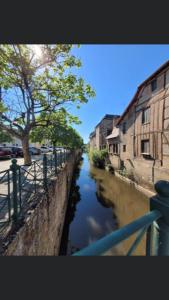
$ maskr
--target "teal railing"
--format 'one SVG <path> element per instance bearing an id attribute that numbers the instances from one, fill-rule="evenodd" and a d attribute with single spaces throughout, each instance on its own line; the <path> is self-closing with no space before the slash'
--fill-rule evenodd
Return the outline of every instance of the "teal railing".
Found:
<path id="1" fill-rule="evenodd" d="M 126 254 L 128 256 L 132 254 L 135 250 L 145 234 L 146 234 L 146 256 L 155 255 L 163 256 L 165 255 L 169 255 L 169 182 L 165 181 L 158 181 L 155 185 L 155 189 L 157 194 L 150 199 L 150 212 L 141 217 L 127 225 L 113 232 L 102 238 L 85 248 L 73 254 L 73 256 L 95 256 L 102 255 L 128 238 L 132 235 L 138 232 L 138 234 L 134 242 Z"/>
<path id="2" fill-rule="evenodd" d="M 18 165 L 16 159 L 12 159 L 10 169 L 0 172 L 0 230 L 10 221 L 17 222 L 22 210 L 26 205 L 32 196 L 32 195 L 37 193 L 38 189 L 42 188 L 46 194 L 48 191 L 48 187 L 51 177 L 56 175 L 61 170 L 65 163 L 70 159 L 71 151 L 67 149 L 63 149 L 58 151 L 55 150 L 53 154 L 44 154 L 40 159 L 33 161 L 30 166 Z"/>

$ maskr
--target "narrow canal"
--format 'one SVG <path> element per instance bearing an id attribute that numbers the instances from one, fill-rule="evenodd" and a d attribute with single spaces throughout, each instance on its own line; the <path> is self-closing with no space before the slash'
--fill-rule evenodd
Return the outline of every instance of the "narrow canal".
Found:
<path id="1" fill-rule="evenodd" d="M 83 154 L 82 160 L 76 170 L 68 207 L 66 218 L 66 222 L 64 227 L 60 251 L 60 255 L 70 255 L 74 252 L 85 247 L 114 230 L 120 228 L 139 217 L 145 214 L 149 209 L 149 201 L 147 197 L 130 185 L 124 182 L 119 178 L 115 176 L 108 171 L 96 168 L 91 165 L 87 155 Z M 131 238 L 123 242 L 106 253 L 106 255 L 125 255 L 135 238 L 135 234 Z M 145 255 L 145 237 L 144 237 L 133 255 Z"/>

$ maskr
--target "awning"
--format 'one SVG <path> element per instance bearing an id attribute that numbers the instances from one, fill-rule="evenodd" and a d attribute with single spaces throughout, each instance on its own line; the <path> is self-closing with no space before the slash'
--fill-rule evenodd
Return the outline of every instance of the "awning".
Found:
<path id="1" fill-rule="evenodd" d="M 117 128 L 115 127 L 110 135 L 107 136 L 106 139 L 110 139 L 115 138 L 119 136 L 119 128 Z"/>

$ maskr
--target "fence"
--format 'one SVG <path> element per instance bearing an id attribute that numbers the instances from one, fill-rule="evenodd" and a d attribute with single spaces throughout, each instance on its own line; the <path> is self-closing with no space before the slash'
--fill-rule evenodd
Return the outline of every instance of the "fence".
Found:
<path id="1" fill-rule="evenodd" d="M 66 149 L 56 151 L 52 154 L 44 154 L 42 159 L 34 160 L 30 166 L 22 165 L 18 165 L 16 159 L 13 159 L 11 164 L 10 169 L 0 172 L 0 229 L 10 221 L 17 222 L 19 217 L 21 213 L 27 206 L 31 200 L 33 195 L 35 195 L 40 189 L 47 193 L 49 181 L 52 176 L 56 176 L 59 171 L 70 157 L 71 151 Z"/>
<path id="2" fill-rule="evenodd" d="M 139 232 L 134 242 L 130 248 L 127 253 L 128 256 L 133 253 L 145 234 L 146 234 L 146 256 L 157 255 L 162 256 L 169 255 L 169 182 L 165 181 L 160 181 L 155 184 L 155 188 L 157 195 L 153 196 L 150 200 L 150 212 L 142 217 L 123 227 L 113 232 L 83 249 L 73 254 L 73 256 L 91 256 L 102 255 L 135 233 Z"/>

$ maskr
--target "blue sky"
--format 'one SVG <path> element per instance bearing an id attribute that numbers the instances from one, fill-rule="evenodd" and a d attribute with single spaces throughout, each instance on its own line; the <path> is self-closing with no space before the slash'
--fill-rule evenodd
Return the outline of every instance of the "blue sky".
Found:
<path id="1" fill-rule="evenodd" d="M 71 112 L 78 116 L 83 123 L 75 127 L 84 139 L 84 142 L 88 142 L 89 133 L 94 129 L 95 126 L 105 114 L 121 114 L 132 98 L 137 88 L 137 86 L 156 70 L 159 66 L 169 59 L 169 45 L 81 45 L 81 47 L 72 49 L 74 54 L 82 60 L 82 67 L 78 70 L 78 74 L 82 76 L 94 89 L 96 93 L 95 99 L 90 99 L 88 103 L 81 106 L 82 107 L 78 110 L 72 107 Z"/>

